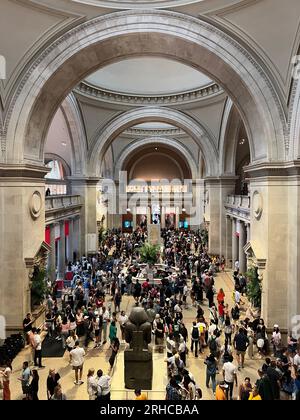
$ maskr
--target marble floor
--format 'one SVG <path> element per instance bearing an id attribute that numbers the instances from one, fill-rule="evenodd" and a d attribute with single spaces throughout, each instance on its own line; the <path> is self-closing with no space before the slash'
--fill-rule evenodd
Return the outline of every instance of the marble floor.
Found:
<path id="1" fill-rule="evenodd" d="M 46 382 L 48 373 L 50 368 L 55 368 L 61 377 L 60 382 L 68 400 L 86 400 L 88 397 L 86 386 L 86 376 L 89 368 L 102 369 L 104 373 L 109 373 L 109 365 L 108 360 L 110 356 L 109 343 L 100 349 L 94 349 L 91 342 L 85 359 L 83 376 L 84 384 L 80 386 L 74 385 L 74 372 L 69 363 L 68 351 L 66 351 L 64 356 L 60 358 L 43 358 L 44 369 L 39 369 L 40 382 L 39 387 L 39 398 L 43 400 L 47 399 L 46 388 Z M 161 400 L 165 399 L 165 388 L 167 384 L 167 374 L 165 358 L 165 354 L 154 351 L 153 358 L 153 384 L 152 391 L 148 393 L 148 400 Z M 124 351 L 125 345 L 121 345 L 120 351 L 117 357 L 115 365 L 111 374 L 112 378 L 112 390 L 111 397 L 113 400 L 124 399 L 134 399 L 134 393 L 124 389 Z M 203 399 L 214 399 L 212 389 L 207 389 L 205 383 L 206 367 L 203 362 L 208 352 L 207 349 L 205 353 L 196 358 L 190 352 L 187 358 L 187 366 L 194 376 L 203 393 Z M 11 379 L 11 387 L 12 399 L 22 399 L 22 393 L 20 381 L 18 379 L 21 373 L 23 361 L 30 360 L 30 350 L 25 348 L 13 361 L 13 373 Z M 233 302 L 232 299 L 233 283 L 230 270 L 227 272 L 218 274 L 216 278 L 216 286 L 217 290 L 222 287 L 225 293 L 225 302 L 231 307 Z M 238 373 L 238 378 L 239 384 L 248 375 L 254 383 L 257 378 L 257 369 L 262 366 L 262 361 L 256 356 L 254 360 L 249 360 L 246 355 L 245 369 Z M 195 321 L 196 309 L 189 304 L 189 308 L 184 310 L 184 320 L 189 332 L 193 321 Z M 124 296 L 121 307 L 128 313 L 133 305 L 134 301 L 132 297 Z M 206 302 L 203 307 L 208 320 L 208 306 Z M 236 398 L 238 388 L 235 388 L 234 395 Z M 220 373 L 217 379 L 223 379 Z"/>

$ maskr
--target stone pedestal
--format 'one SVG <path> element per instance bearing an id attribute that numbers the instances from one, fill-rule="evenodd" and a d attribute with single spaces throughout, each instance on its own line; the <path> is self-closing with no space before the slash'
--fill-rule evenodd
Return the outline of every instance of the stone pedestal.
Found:
<path id="1" fill-rule="evenodd" d="M 143 349 L 143 331 L 135 331 L 133 334 L 133 349 L 126 349 L 124 353 L 125 384 L 125 388 L 130 389 L 137 389 L 150 390 L 152 389 L 153 367 L 152 354 L 149 350 Z"/>

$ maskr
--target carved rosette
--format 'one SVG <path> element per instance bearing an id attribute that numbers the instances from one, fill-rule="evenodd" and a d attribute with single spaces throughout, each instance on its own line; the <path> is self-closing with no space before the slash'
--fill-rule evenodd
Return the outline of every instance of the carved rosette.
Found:
<path id="1" fill-rule="evenodd" d="M 35 221 L 41 215 L 43 200 L 41 195 L 39 191 L 35 191 L 32 195 L 29 202 L 29 208 L 31 216 Z"/>

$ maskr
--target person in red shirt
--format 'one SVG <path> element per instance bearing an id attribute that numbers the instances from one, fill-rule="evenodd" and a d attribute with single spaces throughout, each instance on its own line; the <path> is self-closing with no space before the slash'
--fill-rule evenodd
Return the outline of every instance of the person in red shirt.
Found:
<path id="1" fill-rule="evenodd" d="M 225 294 L 222 288 L 221 288 L 218 293 L 217 298 L 218 303 L 219 305 L 222 301 L 224 303 L 225 298 Z"/>
<path id="2" fill-rule="evenodd" d="M 219 317 L 221 323 L 224 324 L 224 302 L 220 302 L 218 305 L 218 309 Z"/>

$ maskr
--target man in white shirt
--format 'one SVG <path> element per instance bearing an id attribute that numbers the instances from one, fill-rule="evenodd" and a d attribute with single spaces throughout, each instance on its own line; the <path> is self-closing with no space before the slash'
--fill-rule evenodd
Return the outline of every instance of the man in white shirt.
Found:
<path id="1" fill-rule="evenodd" d="M 110 400 L 111 379 L 109 375 L 103 375 L 103 371 L 101 369 L 97 371 L 97 396 L 96 400 L 99 401 L 105 401 Z"/>
<path id="2" fill-rule="evenodd" d="M 45 366 L 42 366 L 42 341 L 40 335 L 40 330 L 35 328 L 32 329 L 32 330 L 34 334 L 33 336 L 34 354 L 34 365 L 40 367 L 38 368 L 42 368 Z M 37 358 L 38 360 L 39 363 L 37 363 Z"/>
<path id="3" fill-rule="evenodd" d="M 121 311 L 121 314 L 119 316 L 119 321 L 121 332 L 122 342 L 125 343 L 125 325 L 128 320 L 128 316 L 126 315 L 124 311 Z"/>
<path id="4" fill-rule="evenodd" d="M 70 363 L 72 366 L 75 372 L 75 379 L 74 384 L 76 385 L 80 385 L 84 383 L 82 380 L 83 367 L 84 361 L 85 352 L 83 348 L 79 347 L 79 341 L 77 341 L 76 340 L 74 349 L 70 351 Z M 79 373 L 79 379 L 78 376 L 78 371 Z"/>
<path id="5" fill-rule="evenodd" d="M 233 361 L 233 357 L 231 354 L 228 358 L 228 362 L 224 363 L 223 368 L 223 375 L 225 383 L 228 385 L 227 396 L 227 400 L 229 395 L 231 401 L 233 398 L 233 393 L 234 381 L 236 385 L 237 388 L 237 370 L 236 366 L 232 363 Z"/>

